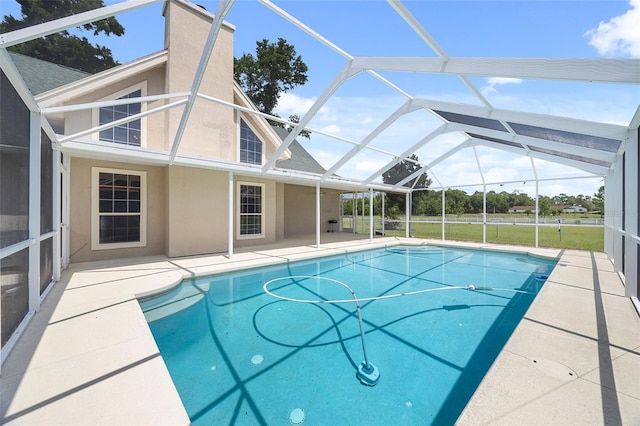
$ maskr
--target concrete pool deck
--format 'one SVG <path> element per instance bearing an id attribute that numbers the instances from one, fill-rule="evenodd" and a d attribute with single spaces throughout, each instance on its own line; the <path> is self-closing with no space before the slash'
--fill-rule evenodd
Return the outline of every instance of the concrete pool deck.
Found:
<path id="1" fill-rule="evenodd" d="M 189 424 L 188 418 L 140 309 L 136 297 L 169 288 L 185 277 L 221 272 L 401 243 L 444 245 L 441 241 L 411 239 L 377 238 L 373 241 L 336 234 L 322 238 L 335 240 L 318 248 L 304 239 L 238 252 L 230 259 L 225 254 L 175 259 L 159 257 L 71 265 L 50 292 L 2 367 L 0 381 L 1 401 L 0 424 L 57 425 L 174 425 Z M 562 253 L 558 265 L 486 376 L 457 422 L 461 425 L 496 424 L 573 424 L 640 424 L 640 320 L 630 300 L 624 296 L 623 284 L 604 253 L 446 242 L 447 245 L 526 252 L 553 257 Z"/>

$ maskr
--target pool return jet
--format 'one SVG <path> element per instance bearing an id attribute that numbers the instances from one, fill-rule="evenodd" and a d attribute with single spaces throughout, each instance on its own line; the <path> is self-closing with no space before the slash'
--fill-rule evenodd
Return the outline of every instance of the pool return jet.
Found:
<path id="1" fill-rule="evenodd" d="M 464 286 L 453 286 L 418 290 L 409 292 L 390 294 L 379 296 L 362 298 L 358 298 L 354 291 L 346 284 L 340 281 L 326 277 L 316 276 L 286 276 L 267 281 L 263 286 L 264 292 L 271 296 L 282 300 L 301 303 L 326 304 L 351 303 L 355 302 L 358 317 L 364 360 L 357 368 L 356 376 L 361 383 L 368 386 L 375 386 L 381 377 L 378 368 L 369 361 L 367 353 L 360 301 L 368 301 L 407 296 L 436 291 L 465 289 L 472 291 L 505 291 L 528 294 L 535 294 L 530 292 L 516 289 L 512 289 L 491 287 L 482 287 L 471 284 Z M 322 300 L 303 299 L 293 298 L 278 295 L 270 291 L 268 287 L 275 282 L 288 280 L 293 282 L 297 280 L 307 280 L 310 279 L 323 280 L 339 284 L 347 289 L 352 294 L 352 299 Z M 544 276 L 536 279 L 545 279 L 548 277 Z"/>

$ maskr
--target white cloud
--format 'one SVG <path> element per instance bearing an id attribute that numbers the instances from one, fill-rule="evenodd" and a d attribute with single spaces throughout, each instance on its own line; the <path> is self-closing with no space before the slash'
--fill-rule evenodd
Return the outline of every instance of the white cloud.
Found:
<path id="1" fill-rule="evenodd" d="M 496 87 L 501 85 L 514 84 L 521 84 L 523 79 L 514 78 L 496 77 L 492 77 L 487 79 L 488 84 L 481 89 L 481 93 L 486 96 L 491 93 L 497 92 Z"/>
<path id="2" fill-rule="evenodd" d="M 276 111 L 283 116 L 287 117 L 294 114 L 300 116 L 300 117 L 306 113 L 313 104 L 315 100 L 311 98 L 304 98 L 292 93 L 282 93 L 278 101 Z"/>
<path id="3" fill-rule="evenodd" d="M 387 163 L 380 161 L 361 161 L 356 164 L 356 168 L 358 172 L 361 172 L 367 175 L 366 178 L 370 174 L 378 170 Z"/>
<path id="4" fill-rule="evenodd" d="M 584 36 L 589 38 L 589 45 L 593 46 L 601 56 L 629 56 L 635 58 L 640 57 L 640 0 L 630 0 L 630 10 L 623 14 L 612 18 L 606 22 L 601 21 L 598 26 L 587 31 Z"/>
<path id="5" fill-rule="evenodd" d="M 329 133 L 333 135 L 337 135 L 340 133 L 341 129 L 341 127 L 335 124 L 329 124 L 320 129 L 321 130 L 328 133 Z"/>

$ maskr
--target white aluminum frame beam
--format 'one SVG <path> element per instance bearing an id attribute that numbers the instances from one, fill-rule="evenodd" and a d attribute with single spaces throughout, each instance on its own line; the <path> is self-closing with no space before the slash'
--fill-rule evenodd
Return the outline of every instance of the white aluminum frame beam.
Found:
<path id="1" fill-rule="evenodd" d="M 513 153 L 518 155 L 527 156 L 559 164 L 565 165 L 582 170 L 589 173 L 597 175 L 607 175 L 609 168 L 595 164 L 575 160 L 535 151 L 526 151 L 522 149 L 480 139 L 472 138 L 474 145 L 486 146 L 492 148 Z"/>
<path id="2" fill-rule="evenodd" d="M 458 114 L 468 115 L 476 117 L 504 121 L 516 122 L 525 125 L 575 133 L 618 140 L 625 140 L 628 136 L 626 126 L 556 116 L 499 109 L 490 110 L 481 106 L 449 102 L 422 98 L 414 99 L 414 103 L 431 110 L 438 110 Z"/>
<path id="3" fill-rule="evenodd" d="M 420 148 L 438 136 L 446 132 L 446 130 L 449 124 L 445 123 L 436 129 L 409 148 L 402 153 L 391 161 L 386 164 L 362 182 L 365 184 L 369 184 L 370 183 L 400 162 L 405 160 L 409 160 L 408 157 Z"/>
<path id="4" fill-rule="evenodd" d="M 275 163 L 282 154 L 311 120 L 331 97 L 334 92 L 346 81 L 362 71 L 355 71 L 351 66 L 351 62 L 348 62 L 337 75 L 311 107 L 300 120 L 299 125 L 292 130 L 281 144 L 264 164 L 262 168 L 263 173 L 266 173 Z"/>
<path id="5" fill-rule="evenodd" d="M 460 57 L 444 59 L 440 58 L 416 57 L 357 57 L 353 59 L 354 68 L 365 70 L 453 75 L 478 76 L 530 79 L 544 79 L 566 81 L 631 84 L 640 84 L 640 60 L 632 59 L 583 59 L 561 58 L 510 58 L 488 57 Z"/>
<path id="6" fill-rule="evenodd" d="M 331 49 L 349 61 L 355 58 L 350 54 L 311 28 L 270 1 L 268 0 L 259 0 L 257 1 L 281 17 L 297 27 L 318 41 Z M 366 70 L 369 74 L 397 92 L 410 99 L 414 97 L 376 72 L 371 70 Z"/>
<path id="7" fill-rule="evenodd" d="M 448 151 L 446 152 L 423 167 L 405 178 L 394 185 L 393 184 L 393 189 L 397 189 L 410 181 L 415 178 L 420 176 L 431 168 L 463 149 L 472 146 L 472 139 L 467 139 Z"/>
<path id="8" fill-rule="evenodd" d="M 402 116 L 421 108 L 413 105 L 412 99 L 407 101 L 390 115 L 379 125 L 371 132 L 356 146 L 355 146 L 330 168 L 323 174 L 323 180 L 332 175 L 343 166 L 347 162 L 362 150 L 373 140 Z"/>
<path id="9" fill-rule="evenodd" d="M 422 25 L 404 5 L 400 0 L 386 0 L 390 5 L 402 18 L 422 39 L 439 57 L 446 61 L 450 59 L 448 55 Z M 492 108 L 492 106 L 482 93 L 476 88 L 466 76 L 462 75 L 456 76 L 467 86 L 486 107 Z"/>
<path id="10" fill-rule="evenodd" d="M 65 30 L 71 27 L 79 26 L 111 17 L 121 13 L 137 9 L 155 3 L 162 2 L 165 0 L 130 0 L 96 9 L 44 23 L 17 30 L 2 34 L 0 34 L 0 47 L 5 48 Z"/>
<path id="11" fill-rule="evenodd" d="M 581 156 L 590 159 L 612 163 L 616 156 L 616 152 L 605 151 L 559 142 L 519 135 L 512 135 L 508 133 L 456 123 L 449 127 L 450 132 L 460 131 L 467 134 L 472 133 L 478 135 L 520 144 L 525 152 L 531 152 L 530 147 L 556 151 L 564 154 Z M 558 156 L 556 162 L 564 163 L 565 158 Z M 502 144 L 496 143 L 494 144 L 509 148 L 510 146 Z"/>

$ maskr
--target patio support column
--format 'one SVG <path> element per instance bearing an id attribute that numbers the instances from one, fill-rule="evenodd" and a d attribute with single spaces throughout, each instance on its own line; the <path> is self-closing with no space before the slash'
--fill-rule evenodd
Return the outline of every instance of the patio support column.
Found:
<path id="1" fill-rule="evenodd" d="M 53 163 L 52 182 L 53 186 L 52 203 L 52 222 L 55 233 L 53 237 L 53 251 L 52 255 L 53 275 L 53 281 L 57 283 L 60 279 L 62 258 L 61 260 L 61 225 L 60 227 L 61 220 L 60 216 L 61 196 L 60 152 L 56 148 L 53 152 Z"/>
<path id="2" fill-rule="evenodd" d="M 369 194 L 370 220 L 369 232 L 370 234 L 370 241 L 372 242 L 374 237 L 374 233 L 373 212 L 373 189 L 369 187 Z"/>
<path id="3" fill-rule="evenodd" d="M 539 214 L 538 210 L 539 210 L 538 206 L 539 190 L 539 178 L 537 173 L 537 169 L 533 157 L 530 157 L 531 165 L 535 180 L 536 201 L 536 205 L 535 207 L 536 211 L 535 220 L 535 247 L 538 248 L 539 244 Z"/>
<path id="4" fill-rule="evenodd" d="M 484 176 L 479 158 L 477 152 L 475 145 L 473 149 L 474 154 L 478 168 L 479 173 L 482 181 L 483 189 L 483 243 L 486 243 L 486 182 Z"/>
<path id="5" fill-rule="evenodd" d="M 228 256 L 230 259 L 233 255 L 234 244 L 233 246 L 234 228 L 234 176 L 233 171 L 229 171 L 228 174 Z"/>
<path id="6" fill-rule="evenodd" d="M 61 196 L 62 210 L 61 238 L 62 240 L 62 265 L 65 269 L 68 265 L 70 255 L 69 250 L 69 232 L 70 210 L 70 187 L 71 165 L 68 154 L 67 156 L 61 155 L 61 168 L 63 177 L 62 182 Z"/>
<path id="7" fill-rule="evenodd" d="M 385 236 L 385 192 L 382 192 L 381 195 L 381 216 L 382 226 L 381 224 L 382 232 L 382 236 Z"/>
<path id="8" fill-rule="evenodd" d="M 410 233 L 411 205 L 411 196 L 412 192 L 407 192 L 406 195 L 406 226 L 405 237 L 408 238 L 410 237 Z"/>
<path id="9" fill-rule="evenodd" d="M 363 227 L 362 232 L 364 235 L 365 227 L 364 219 L 365 217 L 365 194 L 363 191 L 362 204 L 362 221 Z"/>
<path id="10" fill-rule="evenodd" d="M 445 188 L 443 188 L 442 191 L 442 231 L 441 229 L 442 234 L 442 238 L 443 242 L 446 238 L 445 237 Z"/>
<path id="11" fill-rule="evenodd" d="M 320 211 L 321 206 L 320 199 L 320 181 L 316 182 L 316 248 L 320 248 L 320 226 L 321 228 L 320 219 Z"/>
<path id="12" fill-rule="evenodd" d="M 486 184 L 483 184 L 483 244 L 486 244 L 486 228 L 487 223 L 486 202 Z"/>
<path id="13" fill-rule="evenodd" d="M 640 274 L 638 270 L 638 262 L 640 259 L 640 218 L 639 214 L 640 206 L 640 191 L 637 184 L 640 178 L 638 163 L 640 159 L 640 151 L 638 145 L 639 139 L 639 132 L 637 127 L 629 132 L 630 137 L 626 145 L 625 153 L 623 156 L 624 165 L 623 169 L 624 173 L 622 177 L 624 183 L 621 188 L 624 192 L 624 199 L 623 210 L 626 217 L 624 224 L 625 239 L 624 240 L 624 267 L 625 283 L 630 283 L 625 288 L 625 296 L 633 298 L 638 309 L 638 298 L 640 290 Z M 637 122 L 638 116 L 637 113 L 633 120 Z"/>
<path id="14" fill-rule="evenodd" d="M 353 223 L 352 228 L 352 233 L 357 233 L 357 194 L 355 191 L 352 195 L 352 215 Z"/>
<path id="15" fill-rule="evenodd" d="M 28 218 L 29 238 L 30 242 L 28 251 L 29 253 L 29 274 L 28 276 L 29 312 L 38 312 L 40 309 L 40 236 L 41 192 L 41 118 L 39 113 L 30 112 L 30 147 L 29 151 L 30 155 L 29 164 L 29 209 Z"/>
<path id="16" fill-rule="evenodd" d="M 535 185 L 535 247 L 538 248 L 539 244 L 539 182 L 540 181 L 536 180 Z"/>

